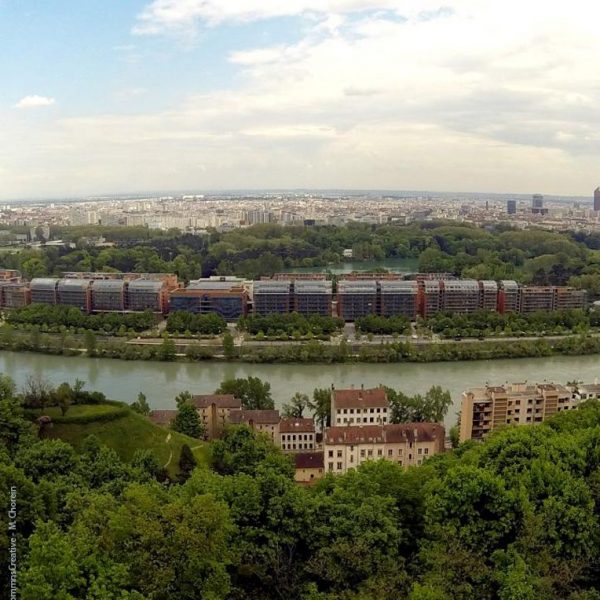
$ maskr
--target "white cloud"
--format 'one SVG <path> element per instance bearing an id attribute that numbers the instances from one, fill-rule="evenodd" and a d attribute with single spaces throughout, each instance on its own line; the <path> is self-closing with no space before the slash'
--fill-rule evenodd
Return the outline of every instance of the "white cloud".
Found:
<path id="1" fill-rule="evenodd" d="M 285 9 L 290 14 L 319 13 L 316 18 L 303 22 L 303 38 L 296 43 L 249 47 L 232 53 L 228 59 L 244 73 L 235 87 L 190 96 L 181 104 L 159 113 L 140 115 L 105 115 L 63 119 L 29 128 L 26 122 L 0 121 L 0 169 L 3 173 L 3 193 L 92 193 L 141 189 L 245 187 L 339 187 L 565 193 L 584 193 L 597 185 L 600 148 L 600 87 L 597 76 L 600 52 L 595 33 L 600 7 L 583 0 L 542 5 L 514 0 L 448 0 L 444 11 L 432 0 L 390 2 L 371 0 L 324 2 L 294 0 L 164 1 L 151 4 L 145 14 L 156 16 L 137 23 L 155 26 L 156 31 L 205 23 L 265 18 Z M 347 13 L 361 7 L 382 10 L 351 15 Z"/>
<path id="2" fill-rule="evenodd" d="M 15 107 L 20 109 L 27 108 L 31 108 L 44 107 L 52 105 L 56 102 L 54 98 L 37 95 L 29 95 L 24 97 L 16 103 Z"/>

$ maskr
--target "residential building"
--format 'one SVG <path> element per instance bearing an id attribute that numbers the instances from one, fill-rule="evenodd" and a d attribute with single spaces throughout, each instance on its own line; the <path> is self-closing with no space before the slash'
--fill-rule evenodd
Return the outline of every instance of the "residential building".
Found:
<path id="1" fill-rule="evenodd" d="M 337 285 L 337 304 L 339 316 L 346 321 L 354 321 L 358 318 L 377 313 L 378 287 L 376 281 L 354 280 L 340 280 Z"/>
<path id="2" fill-rule="evenodd" d="M 594 211 L 600 211 L 600 187 L 597 187 L 594 192 L 594 202 L 593 207 L 594 205 Z"/>
<path id="3" fill-rule="evenodd" d="M 587 292 L 584 290 L 579 290 L 569 287 L 556 287 L 555 289 L 553 309 L 558 310 L 581 309 L 586 308 L 587 304 Z"/>
<path id="4" fill-rule="evenodd" d="M 157 425 L 169 427 L 171 423 L 177 414 L 177 410 L 172 409 L 168 410 L 154 410 L 150 411 L 149 416 L 150 420 Z"/>
<path id="5" fill-rule="evenodd" d="M 254 314 L 264 316 L 271 314 L 277 314 L 288 313 L 292 311 L 292 284 L 290 280 L 270 280 L 266 281 L 256 281 L 253 285 L 253 306 Z"/>
<path id="6" fill-rule="evenodd" d="M 92 309 L 92 296 L 91 287 L 92 281 L 88 279 L 60 279 L 57 288 L 57 300 L 58 304 L 75 307 L 89 314 Z"/>
<path id="7" fill-rule="evenodd" d="M 293 310 L 307 317 L 312 315 L 331 316 L 332 308 L 332 282 L 325 280 L 303 280 L 295 280 L 292 287 L 293 301 Z"/>
<path id="8" fill-rule="evenodd" d="M 535 424 L 545 420 L 558 412 L 575 408 L 578 400 L 570 389 L 564 386 L 550 383 L 546 384 L 513 383 L 500 386 L 488 386 L 470 389 L 463 393 L 460 420 L 460 440 L 481 439 L 497 428 L 508 425 Z"/>
<path id="9" fill-rule="evenodd" d="M 600 398 L 600 384 L 596 382 L 592 384 L 578 384 L 575 388 L 575 397 L 579 400 L 587 400 L 591 399 Z"/>
<path id="10" fill-rule="evenodd" d="M 245 424 L 256 431 L 266 434 L 276 443 L 279 439 L 279 430 L 280 416 L 278 410 L 232 410 L 230 414 L 230 421 L 232 425 Z"/>
<path id="11" fill-rule="evenodd" d="M 322 451 L 320 452 L 299 452 L 294 455 L 295 467 L 295 474 L 294 478 L 297 483 L 308 484 L 313 482 L 323 477 L 324 473 L 324 456 Z"/>
<path id="12" fill-rule="evenodd" d="M 196 408 L 205 431 L 206 438 L 210 440 L 220 437 L 225 428 L 230 422 L 230 416 L 233 411 L 241 411 L 241 400 L 230 394 L 212 394 L 208 395 L 196 395 L 192 397 L 192 405 Z"/>
<path id="13" fill-rule="evenodd" d="M 280 445 L 283 451 L 288 452 L 310 451 L 316 449 L 316 439 L 315 424 L 313 418 L 282 418 L 279 423 Z"/>
<path id="14" fill-rule="evenodd" d="M 478 282 L 479 286 L 479 308 L 485 310 L 494 311 L 498 310 L 498 285 L 496 281 L 490 280 L 481 280 Z"/>
<path id="15" fill-rule="evenodd" d="M 19 308 L 27 305 L 31 303 L 31 292 L 29 286 L 24 283 L 19 283 L 3 282 L 0 286 L 1 298 L 1 306 L 7 308 Z"/>
<path id="16" fill-rule="evenodd" d="M 407 424 L 390 424 L 332 427 L 326 429 L 324 433 L 324 459 L 326 471 L 336 474 L 342 474 L 366 461 L 384 459 L 395 462 L 404 467 L 421 465 L 427 458 L 444 451 L 445 430 L 442 425 L 435 423 L 409 423 Z"/>
<path id="17" fill-rule="evenodd" d="M 168 309 L 167 289 L 163 281 L 158 280 L 136 279 L 129 282 L 127 288 L 127 305 L 129 310 L 136 311 L 142 311 L 149 310 L 156 313 L 165 313 Z"/>
<path id="18" fill-rule="evenodd" d="M 441 311 L 443 306 L 442 299 L 442 280 L 427 279 L 422 281 L 420 290 L 421 292 L 420 312 L 423 317 L 427 318 Z"/>
<path id="19" fill-rule="evenodd" d="M 403 280 L 382 280 L 378 282 L 380 295 L 380 315 L 387 317 L 399 315 L 406 317 L 412 321 L 415 321 L 418 313 L 418 303 L 419 287 L 417 281 Z"/>
<path id="20" fill-rule="evenodd" d="M 122 280 L 93 280 L 91 293 L 92 297 L 92 310 L 95 312 L 112 311 L 121 312 L 126 309 L 126 283 Z"/>
<path id="21" fill-rule="evenodd" d="M 517 201 L 515 200 L 509 200 L 511 199 L 507 200 L 507 214 L 513 215 L 516 214 L 517 210 Z"/>
<path id="22" fill-rule="evenodd" d="M 355 389 L 338 389 L 332 388 L 331 395 L 331 422 L 333 426 L 380 424 L 385 424 L 389 422 L 389 403 L 385 389 L 381 387 L 370 389 L 361 388 Z"/>
<path id="23" fill-rule="evenodd" d="M 499 282 L 498 303 L 498 311 L 503 314 L 510 312 L 520 312 L 520 288 L 518 282 L 511 280 L 503 280 Z"/>
<path id="24" fill-rule="evenodd" d="M 542 310 L 553 310 L 555 290 L 553 286 L 523 286 L 520 291 L 520 312 L 525 314 Z"/>
<path id="25" fill-rule="evenodd" d="M 31 296 L 31 303 L 52 304 L 57 304 L 57 294 L 58 278 L 33 278 L 30 284 Z"/>
<path id="26" fill-rule="evenodd" d="M 462 280 L 446 280 L 442 281 L 442 311 L 456 314 L 471 313 L 477 311 L 480 306 L 480 288 L 479 283 L 475 280 L 464 279 Z"/>

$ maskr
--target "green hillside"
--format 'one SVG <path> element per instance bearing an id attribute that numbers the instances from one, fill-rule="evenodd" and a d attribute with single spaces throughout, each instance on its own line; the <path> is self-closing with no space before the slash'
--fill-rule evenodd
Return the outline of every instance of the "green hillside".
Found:
<path id="1" fill-rule="evenodd" d="M 107 405 L 85 405 L 71 407 L 66 418 L 80 418 L 98 414 L 99 420 L 86 423 L 55 422 L 45 437 L 62 439 L 79 449 L 84 439 L 90 435 L 95 435 L 101 443 L 115 450 L 123 460 L 130 461 L 137 449 L 145 449 L 153 451 L 161 465 L 165 465 L 171 477 L 178 473 L 178 463 L 182 445 L 186 444 L 190 446 L 199 464 L 207 463 L 208 445 L 203 442 L 154 424 L 148 418 L 127 409 L 124 416 L 111 420 L 105 420 L 106 414 L 115 410 L 115 406 Z M 48 408 L 43 412 L 57 418 L 61 412 L 56 408 Z"/>

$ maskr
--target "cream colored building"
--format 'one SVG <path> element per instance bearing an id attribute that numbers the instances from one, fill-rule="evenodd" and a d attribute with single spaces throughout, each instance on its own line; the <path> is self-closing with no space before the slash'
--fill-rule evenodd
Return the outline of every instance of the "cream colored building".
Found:
<path id="1" fill-rule="evenodd" d="M 315 449 L 316 445 L 316 436 L 314 420 L 309 418 L 282 418 L 279 424 L 279 436 L 280 434 L 279 444 L 283 451 L 288 452 L 307 452 Z"/>
<path id="2" fill-rule="evenodd" d="M 295 466 L 295 482 L 303 484 L 309 484 L 323 477 L 324 471 L 323 452 L 313 452 L 296 453 L 294 456 Z"/>
<path id="3" fill-rule="evenodd" d="M 389 422 L 389 402 L 384 388 L 365 389 L 361 387 L 356 389 L 331 389 L 331 422 L 333 426 L 385 424 Z"/>
<path id="4" fill-rule="evenodd" d="M 500 386 L 489 386 L 471 389 L 463 392 L 460 420 L 460 442 L 472 439 L 481 439 L 497 428 L 508 425 L 533 424 L 540 423 L 559 412 L 576 408 L 578 399 L 571 389 L 558 384 L 547 383 L 541 384 L 513 383 Z"/>
<path id="5" fill-rule="evenodd" d="M 211 395 L 197 395 L 192 397 L 192 405 L 196 408 L 206 433 L 206 438 L 210 440 L 218 438 L 222 433 L 225 427 L 230 421 L 230 415 L 232 411 L 241 409 L 241 401 L 230 394 L 213 394 Z"/>
<path id="6" fill-rule="evenodd" d="M 278 410 L 238 410 L 230 412 L 230 423 L 234 425 L 239 424 L 245 424 L 256 431 L 267 434 L 276 444 L 279 442 L 279 430 L 280 416 Z"/>
<path id="7" fill-rule="evenodd" d="M 411 423 L 407 424 L 397 424 L 332 427 L 326 429 L 323 437 L 325 471 L 337 474 L 344 473 L 349 469 L 357 467 L 365 461 L 385 459 L 395 462 L 404 467 L 417 466 L 429 457 L 444 451 L 445 430 L 442 425 L 435 423 Z"/>

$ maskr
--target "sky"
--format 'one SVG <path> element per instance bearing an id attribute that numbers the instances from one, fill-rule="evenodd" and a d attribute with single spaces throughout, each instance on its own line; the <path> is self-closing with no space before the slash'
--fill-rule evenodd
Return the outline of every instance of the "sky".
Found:
<path id="1" fill-rule="evenodd" d="M 0 199 L 67 197 L 158 190 L 278 189 L 285 188 L 422 190 L 589 195 L 600 182 L 600 3 L 581 0 L 266 0 L 55 0 L 0 0 Z"/>

